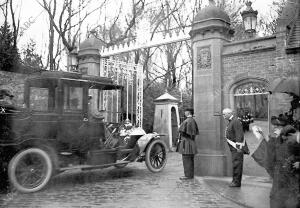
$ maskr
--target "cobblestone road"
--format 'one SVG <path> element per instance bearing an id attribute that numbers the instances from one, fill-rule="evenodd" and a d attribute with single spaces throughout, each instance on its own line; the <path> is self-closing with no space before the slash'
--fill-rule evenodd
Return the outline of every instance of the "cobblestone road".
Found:
<path id="1" fill-rule="evenodd" d="M 149 172 L 144 163 L 132 163 L 122 169 L 110 168 L 85 172 L 75 171 L 62 174 L 54 178 L 46 188 L 39 192 L 31 194 L 9 193 L 0 195 L 0 207 L 16 208 L 20 207 L 37 208 L 64 207 L 87 208 L 99 207 L 104 208 L 170 208 L 196 207 L 215 208 L 219 207 L 226 208 L 232 208 L 241 207 L 234 203 L 223 198 L 209 189 L 202 180 L 182 181 L 178 179 L 182 174 L 182 166 L 180 154 L 175 153 L 168 154 L 168 162 L 163 172 L 155 174 Z"/>

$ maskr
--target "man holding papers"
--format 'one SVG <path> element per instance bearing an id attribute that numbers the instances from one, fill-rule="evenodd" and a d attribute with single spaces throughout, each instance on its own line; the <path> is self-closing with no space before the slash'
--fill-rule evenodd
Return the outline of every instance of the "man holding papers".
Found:
<path id="1" fill-rule="evenodd" d="M 232 158 L 232 177 L 233 177 L 232 181 L 229 186 L 232 187 L 240 187 L 241 185 L 242 176 L 243 168 L 243 155 L 245 154 L 249 154 L 249 150 L 246 142 L 244 138 L 244 135 L 242 123 L 233 115 L 233 111 L 229 108 L 225 108 L 223 111 L 223 115 L 224 119 L 228 121 L 228 123 L 226 129 L 225 136 L 231 152 Z"/>

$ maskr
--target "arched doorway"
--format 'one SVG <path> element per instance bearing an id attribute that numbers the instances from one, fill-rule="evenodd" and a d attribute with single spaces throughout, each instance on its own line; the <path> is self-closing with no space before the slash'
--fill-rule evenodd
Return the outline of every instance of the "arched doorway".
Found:
<path id="1" fill-rule="evenodd" d="M 175 147 L 176 146 L 176 142 L 178 133 L 178 127 L 177 116 L 175 107 L 172 107 L 171 110 L 171 121 L 172 137 L 172 147 Z"/>
<path id="2" fill-rule="evenodd" d="M 246 114 L 249 113 L 253 116 L 254 119 L 259 120 L 267 120 L 268 118 L 268 92 L 266 91 L 267 87 L 266 84 L 259 82 L 249 82 L 237 86 L 234 90 L 234 106 L 238 117 L 241 117 Z"/>
<path id="3" fill-rule="evenodd" d="M 251 131 L 251 126 L 254 125 L 260 126 L 264 132 L 265 135 L 268 135 L 268 130 L 269 128 L 268 123 L 269 109 L 268 96 L 267 87 L 267 83 L 260 80 L 252 79 L 248 79 L 240 82 L 235 85 L 233 89 L 234 105 L 235 111 L 237 116 L 242 120 L 243 115 L 248 113 L 252 115 L 253 123 L 249 124 L 250 129 L 245 129 L 244 136 L 246 140 L 251 153 L 254 152 L 259 142 Z M 244 157 L 244 174 L 252 176 L 261 176 L 268 177 L 268 175 L 264 168 L 260 166 L 250 157 Z"/>

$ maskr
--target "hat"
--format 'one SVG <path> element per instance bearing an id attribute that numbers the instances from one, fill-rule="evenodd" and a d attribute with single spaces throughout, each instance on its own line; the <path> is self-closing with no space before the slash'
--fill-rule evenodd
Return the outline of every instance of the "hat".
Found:
<path id="1" fill-rule="evenodd" d="M 286 118 L 288 117 L 282 114 L 281 113 L 278 117 L 274 116 L 271 117 L 271 124 L 278 126 L 284 126 L 288 124 L 289 122 L 288 118 Z"/>
<path id="2" fill-rule="evenodd" d="M 2 99 L 6 96 L 11 97 L 11 98 L 15 96 L 11 94 L 9 90 L 5 89 L 1 89 L 0 92 L 0 99 Z"/>
<path id="3" fill-rule="evenodd" d="M 186 108 L 185 111 L 189 111 L 193 116 L 194 114 L 194 109 L 192 108 Z"/>

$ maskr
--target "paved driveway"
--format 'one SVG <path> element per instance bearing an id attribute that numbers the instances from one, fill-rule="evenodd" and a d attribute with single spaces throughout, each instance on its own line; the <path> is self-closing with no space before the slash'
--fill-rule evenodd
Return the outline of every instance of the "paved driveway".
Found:
<path id="1" fill-rule="evenodd" d="M 71 207 L 79 208 L 88 207 L 115 208 L 153 208 L 182 208 L 187 207 L 191 208 L 195 207 L 212 208 L 222 207 L 235 208 L 239 206 L 215 193 L 201 179 L 181 182 L 178 178 L 183 174 L 180 154 L 170 152 L 167 165 L 163 172 L 155 174 L 148 171 L 144 163 L 132 163 L 122 169 L 110 168 L 85 172 L 75 171 L 62 174 L 54 178 L 48 186 L 43 190 L 39 192 L 30 194 L 22 194 L 12 192 L 0 195 L 0 207 L 16 208 L 20 207 L 25 208 Z"/>

